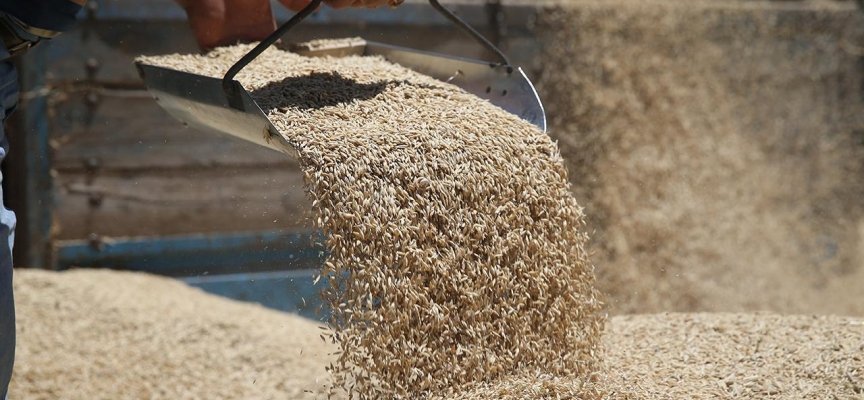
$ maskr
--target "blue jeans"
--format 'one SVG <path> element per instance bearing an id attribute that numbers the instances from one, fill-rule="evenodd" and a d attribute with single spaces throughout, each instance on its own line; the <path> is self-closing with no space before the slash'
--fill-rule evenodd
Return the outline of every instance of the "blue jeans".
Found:
<path id="1" fill-rule="evenodd" d="M 5 399 L 11 378 L 15 352 L 15 321 L 14 300 L 12 290 L 12 282 L 13 268 L 12 251 L 16 221 L 15 214 L 7 209 L 2 205 L 3 199 L 2 186 L 0 186 L 0 399 Z M 0 163 L 6 157 L 9 147 L 2 123 L 14 110 L 17 105 L 19 88 L 18 83 L 18 77 L 14 67 L 8 60 L 8 53 L 0 43 Z M 0 183 L 2 183 L 2 173 L 0 173 Z"/>

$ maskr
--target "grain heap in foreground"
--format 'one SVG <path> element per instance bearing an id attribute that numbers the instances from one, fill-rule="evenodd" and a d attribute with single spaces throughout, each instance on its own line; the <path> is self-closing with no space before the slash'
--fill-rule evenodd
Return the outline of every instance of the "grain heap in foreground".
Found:
<path id="1" fill-rule="evenodd" d="M 96 270 L 79 270 L 60 273 L 17 269 L 14 278 L 18 338 L 15 368 L 9 398 L 30 400 L 161 399 L 169 400 L 228 399 L 319 399 L 326 396 L 320 383 L 329 379 L 323 367 L 333 360 L 336 347 L 319 339 L 320 325 L 306 319 L 205 293 L 173 279 L 137 273 Z"/>
<path id="2" fill-rule="evenodd" d="M 515 370 L 548 375 L 584 376 L 594 370 L 603 323 L 591 265 L 587 260 L 582 212 L 570 192 L 567 174 L 556 145 L 540 129 L 462 90 L 375 57 L 309 58 L 271 49 L 236 76 L 277 127 L 298 150 L 318 226 L 326 232 L 329 255 L 322 276 L 327 282 L 326 298 L 333 310 L 332 338 L 342 351 L 333 369 L 336 385 L 362 397 L 379 398 L 429 396 L 496 379 Z M 177 55 L 145 59 L 149 63 L 219 78 L 250 46 L 219 49 L 205 56 Z"/>
<path id="3" fill-rule="evenodd" d="M 212 399 L 235 398 L 258 399 L 319 399 L 326 396 L 319 389 L 328 376 L 324 370 L 337 347 L 318 338 L 319 326 L 301 318 L 210 295 L 167 278 L 124 272 L 83 270 L 59 273 L 35 270 L 16 270 L 14 284 L 18 322 L 18 349 L 10 396 L 17 399 Z M 858 318 L 732 314 L 668 314 L 611 317 L 602 341 L 606 356 L 592 383 L 580 378 L 522 373 L 470 386 L 468 390 L 441 398 L 470 400 L 553 399 L 579 393 L 575 398 L 635 399 L 702 398 L 781 399 L 860 399 L 864 394 L 864 320 Z"/>

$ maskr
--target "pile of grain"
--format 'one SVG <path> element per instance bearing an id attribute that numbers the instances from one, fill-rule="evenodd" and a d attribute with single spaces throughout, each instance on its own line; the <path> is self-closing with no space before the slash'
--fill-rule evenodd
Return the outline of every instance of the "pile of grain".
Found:
<path id="1" fill-rule="evenodd" d="M 61 273 L 17 269 L 14 285 L 18 313 L 19 337 L 16 368 L 10 394 L 14 399 L 202 399 L 206 398 L 291 399 L 323 398 L 320 382 L 326 381 L 325 367 L 335 359 L 326 355 L 338 348 L 319 339 L 319 326 L 300 318 L 209 295 L 170 279 L 133 273 L 85 270 Z M 450 399 L 493 400 L 559 398 L 655 399 L 672 398 L 725 398 L 780 399 L 826 398 L 855 399 L 864 395 L 864 319 L 828 317 L 715 314 L 670 314 L 612 317 L 604 334 L 605 361 L 591 379 L 516 372 L 491 382 L 480 382 L 461 393 L 441 397 Z"/>
<path id="2" fill-rule="evenodd" d="M 864 319 L 839 317 L 795 316 L 707 313 L 621 316 L 613 319 L 603 340 L 606 349 L 603 388 L 614 397 L 646 399 L 699 398 L 808 399 L 860 399 L 864 394 Z"/>
<path id="3" fill-rule="evenodd" d="M 592 234 L 591 248 L 599 285 L 614 313 L 647 313 L 669 311 L 746 311 L 767 310 L 786 313 L 864 315 L 864 121 L 861 64 L 864 17 L 851 2 L 633 1 L 598 2 L 573 0 L 541 12 L 537 30 L 544 48 L 538 85 L 550 118 L 550 135 L 557 139 L 573 180 L 576 197 L 585 208 Z"/>
<path id="4" fill-rule="evenodd" d="M 330 368 L 337 387 L 368 398 L 392 397 L 413 398 L 452 391 L 479 382 L 490 382 L 515 370 L 562 376 L 583 376 L 594 370 L 602 322 L 592 268 L 587 259 L 582 211 L 572 196 L 562 160 L 555 144 L 540 129 L 462 90 L 375 57 L 308 58 L 270 48 L 237 76 L 275 125 L 298 150 L 318 226 L 325 231 L 330 254 L 321 276 L 327 283 L 325 297 L 333 311 L 331 339 L 341 348 L 338 362 Z M 148 58 L 144 62 L 219 77 L 251 47 L 238 46 L 216 50 L 205 56 L 182 55 Z"/>
<path id="5" fill-rule="evenodd" d="M 305 319 L 203 293 L 176 280 L 142 274 L 84 270 L 59 273 L 35 270 L 16 270 L 14 277 L 18 339 L 15 368 L 9 398 L 30 400 L 127 399 L 308 399 L 324 397 L 321 383 L 329 379 L 324 366 L 336 359 L 328 355 L 337 349 L 321 341 L 319 325 Z"/>
<path id="6" fill-rule="evenodd" d="M 520 374 L 491 384 L 481 384 L 455 398 L 462 399 L 536 399 L 541 398 L 668 399 L 727 398 L 767 399 L 860 399 L 864 394 L 864 320 L 838 317 L 718 314 L 675 314 L 622 316 L 610 318 L 607 331 L 602 342 L 605 349 L 604 365 L 588 382 L 578 379 Z"/>

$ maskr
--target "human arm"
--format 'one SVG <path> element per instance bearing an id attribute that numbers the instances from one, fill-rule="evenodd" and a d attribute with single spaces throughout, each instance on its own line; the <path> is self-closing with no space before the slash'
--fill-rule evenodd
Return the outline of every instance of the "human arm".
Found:
<path id="1" fill-rule="evenodd" d="M 259 41 L 265 38 L 275 30 L 276 26 L 269 0 L 176 0 L 186 12 L 195 38 L 201 48 L 206 50 L 221 46 L 234 44 L 240 42 L 252 42 Z M 323 0 L 327 5 L 336 9 L 351 7 L 363 7 L 374 8 L 382 5 L 402 3 L 397 0 Z M 311 0 L 279 0 L 281 4 L 293 11 L 298 11 L 308 6 Z"/>

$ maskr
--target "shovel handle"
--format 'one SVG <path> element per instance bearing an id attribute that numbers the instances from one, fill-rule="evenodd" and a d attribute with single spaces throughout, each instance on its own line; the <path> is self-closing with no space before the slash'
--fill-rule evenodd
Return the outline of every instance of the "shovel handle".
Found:
<path id="1" fill-rule="evenodd" d="M 473 39 L 498 57 L 502 65 L 510 65 L 508 57 L 492 43 L 451 11 L 443 6 L 438 0 L 429 0 L 431 6 L 435 9 L 442 15 L 473 38 Z"/>
<path id="2" fill-rule="evenodd" d="M 257 45 L 232 66 L 227 72 L 222 81 L 223 88 L 225 92 L 230 106 L 243 112 L 244 108 L 240 93 L 240 84 L 233 79 L 238 73 L 292 28 L 319 8 L 323 0 L 312 0 L 308 5 Z"/>
<path id="3" fill-rule="evenodd" d="M 238 73 L 292 28 L 319 8 L 323 0 L 312 0 L 308 5 L 257 45 L 230 68 L 222 80 L 222 84 L 230 106 L 243 112 L 244 107 L 240 93 L 242 88 L 234 78 Z M 429 0 L 431 6 L 443 16 L 470 36 L 485 48 L 496 55 L 502 65 L 510 65 L 508 57 L 492 43 L 451 11 L 443 6 L 439 0 Z"/>

